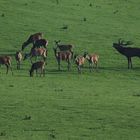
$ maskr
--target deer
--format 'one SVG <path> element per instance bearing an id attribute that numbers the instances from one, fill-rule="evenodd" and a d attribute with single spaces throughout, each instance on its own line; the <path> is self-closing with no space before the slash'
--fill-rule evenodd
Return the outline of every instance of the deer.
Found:
<path id="1" fill-rule="evenodd" d="M 81 68 L 85 63 L 86 54 L 82 55 L 84 56 L 80 55 L 74 55 L 75 64 L 77 65 L 78 73 L 81 73 Z"/>
<path id="2" fill-rule="evenodd" d="M 53 48 L 54 52 L 58 65 L 58 69 L 60 72 L 60 65 L 61 61 L 65 61 L 64 60 L 68 63 L 68 67 L 67 65 L 68 68 L 68 72 L 70 69 L 71 61 L 72 57 L 72 53 L 69 51 L 57 51 L 57 49 L 55 48 Z"/>
<path id="3" fill-rule="evenodd" d="M 0 63 L 1 65 L 5 65 L 7 69 L 6 71 L 6 75 L 7 73 L 8 75 L 9 67 L 12 73 L 13 76 L 13 73 L 11 65 L 12 58 L 9 56 L 0 56 Z"/>
<path id="4" fill-rule="evenodd" d="M 33 47 L 30 52 L 29 54 L 25 54 L 25 55 L 23 60 L 27 60 L 25 59 L 30 58 L 31 62 L 32 63 L 33 63 L 32 60 L 33 57 L 37 57 L 36 58 L 39 56 L 42 56 L 44 61 L 46 60 L 47 54 L 47 50 L 44 48 L 35 48 Z"/>
<path id="5" fill-rule="evenodd" d="M 56 48 L 60 50 L 61 51 L 70 51 L 72 54 L 72 58 L 73 56 L 73 50 L 71 50 L 75 47 L 73 45 L 69 44 L 64 44 L 66 45 L 62 44 L 58 44 L 62 41 L 61 40 L 57 41 L 55 39 L 54 43 L 55 41 Z"/>
<path id="6" fill-rule="evenodd" d="M 37 32 L 39 33 L 37 33 L 30 35 L 28 39 L 27 38 L 27 42 L 26 40 L 22 45 L 22 52 L 25 48 L 26 47 L 30 44 L 32 43 L 34 45 L 36 41 L 42 39 L 43 33 Z"/>
<path id="7" fill-rule="evenodd" d="M 40 77 L 41 75 L 45 76 L 45 61 L 39 61 L 34 63 L 33 63 L 29 72 L 30 72 L 30 77 L 33 77 L 34 71 L 36 71 L 36 77 L 38 73 L 38 70 L 42 71 L 40 73 Z"/>
<path id="8" fill-rule="evenodd" d="M 36 40 L 34 44 L 35 45 L 33 46 L 38 48 L 42 46 L 45 48 L 47 48 L 48 42 L 46 39 L 38 39 L 40 40 Z"/>
<path id="9" fill-rule="evenodd" d="M 22 52 L 21 51 L 17 51 L 15 55 L 15 57 L 17 64 L 17 70 L 21 69 L 20 68 L 21 62 L 23 58 Z"/>
<path id="10" fill-rule="evenodd" d="M 96 70 L 98 67 L 99 55 L 94 53 L 92 54 L 85 53 L 86 57 L 84 57 L 88 60 L 89 64 L 89 67 L 90 73 L 93 69 L 93 65 L 95 65 Z"/>
<path id="11" fill-rule="evenodd" d="M 131 45 L 134 43 L 130 41 L 125 42 L 121 39 L 119 39 L 117 43 L 113 43 L 113 47 L 120 53 L 126 57 L 128 61 L 128 69 L 132 68 L 131 69 L 133 68 L 132 63 L 132 62 L 131 58 L 134 57 L 139 57 L 140 59 L 140 48 L 136 48 L 128 47 L 126 46 Z"/>

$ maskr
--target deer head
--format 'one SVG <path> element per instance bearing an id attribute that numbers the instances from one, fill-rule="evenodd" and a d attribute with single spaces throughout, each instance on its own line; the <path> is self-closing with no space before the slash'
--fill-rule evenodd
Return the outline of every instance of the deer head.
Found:
<path id="1" fill-rule="evenodd" d="M 120 38 L 118 39 L 118 43 L 113 43 L 113 47 L 116 47 L 114 48 L 118 47 L 122 47 L 130 45 L 134 44 L 133 43 L 132 41 L 125 41 Z"/>
<path id="2" fill-rule="evenodd" d="M 61 41 L 62 40 L 55 41 L 57 40 L 54 41 L 57 46 Z"/>

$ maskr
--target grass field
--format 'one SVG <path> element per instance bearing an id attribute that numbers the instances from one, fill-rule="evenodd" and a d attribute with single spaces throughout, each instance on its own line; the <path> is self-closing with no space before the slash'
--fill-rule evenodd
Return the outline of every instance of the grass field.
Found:
<path id="1" fill-rule="evenodd" d="M 54 139 L 61 140 L 140 140 L 140 92 L 139 88 L 140 76 L 140 62 L 139 58 L 133 58 L 134 69 L 130 70 L 127 69 L 127 61 L 125 57 L 121 55 L 112 47 L 112 43 L 116 41 L 120 37 L 134 42 L 134 47 L 140 47 L 140 32 L 139 28 L 140 22 L 139 10 L 140 0 L 60 0 L 58 5 L 55 0 L 0 0 L 0 55 L 8 54 L 13 57 L 13 63 L 14 75 L 12 76 L 10 72 L 6 76 L 4 65 L 0 69 L 0 140 L 50 140 Z M 13 56 L 17 50 L 21 49 L 21 44 L 27 39 L 29 35 L 38 32 L 43 32 L 45 38 L 49 40 L 46 73 L 46 77 L 29 77 L 30 61 L 23 61 L 20 72 L 16 70 L 16 63 Z M 85 51 L 98 53 L 100 57 L 99 66 L 99 70 L 92 73 L 88 71 L 88 62 L 83 69 L 82 74 L 78 74 L 75 64 L 72 64 L 72 70 L 68 73 L 65 62 L 62 63 L 62 70 L 57 72 L 57 64 L 53 52 L 54 40 L 60 40 L 64 43 L 70 43 L 75 45 L 74 52 L 81 54 Z M 68 24 L 68 29 L 63 31 L 62 27 Z M 24 51 L 28 52 L 31 46 Z"/>

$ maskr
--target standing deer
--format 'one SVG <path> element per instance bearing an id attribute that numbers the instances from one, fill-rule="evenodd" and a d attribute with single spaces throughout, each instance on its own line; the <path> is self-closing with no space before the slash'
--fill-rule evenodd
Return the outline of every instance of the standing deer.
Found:
<path id="1" fill-rule="evenodd" d="M 30 58 L 32 64 L 32 58 L 35 57 L 37 58 L 38 56 L 42 56 L 45 62 L 47 56 L 47 52 L 45 48 L 35 48 L 33 47 L 30 52 L 29 54 L 25 54 L 24 59 L 24 60 L 28 58 Z"/>
<path id="2" fill-rule="evenodd" d="M 78 73 L 81 73 L 81 67 L 84 65 L 85 61 L 86 54 L 82 55 L 84 56 L 75 55 L 74 57 L 76 65 L 77 65 Z"/>
<path id="3" fill-rule="evenodd" d="M 66 45 L 62 44 L 58 44 L 62 41 L 58 40 L 60 41 L 57 41 L 55 39 L 54 43 L 55 41 L 56 48 L 57 48 L 61 51 L 70 51 L 72 54 L 72 58 L 73 56 L 73 50 L 71 50 L 75 47 L 73 45 L 69 44 L 64 44 Z"/>
<path id="4" fill-rule="evenodd" d="M 34 45 L 37 40 L 42 39 L 43 33 L 39 33 L 41 32 L 30 35 L 28 39 L 27 38 L 27 42 L 26 40 L 22 45 L 22 51 L 26 48 L 24 47 L 28 47 L 26 46 L 32 43 Z"/>
<path id="5" fill-rule="evenodd" d="M 54 49 L 54 53 L 58 64 L 58 70 L 60 70 L 60 62 L 65 60 L 68 64 L 68 70 L 70 70 L 71 61 L 72 57 L 72 53 L 69 51 L 58 51 L 58 53 L 56 48 L 52 48 Z"/>
<path id="6" fill-rule="evenodd" d="M 95 54 L 91 54 L 85 53 L 86 57 L 87 61 L 88 59 L 89 64 L 89 68 L 90 72 L 93 70 L 93 66 L 95 63 L 95 67 L 97 70 L 98 66 L 99 55 Z"/>
<path id="7" fill-rule="evenodd" d="M 17 51 L 15 55 L 15 57 L 17 64 L 17 70 L 21 69 L 20 68 L 21 62 L 23 58 L 21 51 Z"/>
<path id="8" fill-rule="evenodd" d="M 48 42 L 46 39 L 38 39 L 40 40 L 36 40 L 34 44 L 35 45 L 33 46 L 38 48 L 42 46 L 45 48 L 47 48 Z"/>
<path id="9" fill-rule="evenodd" d="M 8 74 L 9 69 L 9 67 L 12 73 L 13 76 L 12 66 L 11 68 L 11 62 L 12 58 L 9 56 L 0 56 L 0 64 L 5 65 L 7 69 L 6 74 Z"/>
<path id="10" fill-rule="evenodd" d="M 125 44 L 123 40 L 119 39 L 118 42 L 119 43 L 113 43 L 113 47 L 120 53 L 125 56 L 126 56 L 126 57 L 128 61 L 128 69 L 131 68 L 132 68 L 132 62 L 131 58 L 134 57 L 140 57 L 140 48 L 136 48 L 128 47 L 127 46 L 132 44 L 133 43 L 129 41 L 128 40 Z"/>
<path id="11" fill-rule="evenodd" d="M 34 63 L 33 63 L 29 72 L 30 72 L 30 77 L 33 77 L 34 71 L 36 71 L 36 76 L 38 74 L 38 70 L 40 70 L 40 77 L 41 75 L 45 76 L 45 62 L 43 61 L 39 61 Z"/>

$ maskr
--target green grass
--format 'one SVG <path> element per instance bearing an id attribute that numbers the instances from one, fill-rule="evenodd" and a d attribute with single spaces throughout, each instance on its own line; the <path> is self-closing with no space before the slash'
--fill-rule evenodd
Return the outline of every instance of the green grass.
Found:
<path id="1" fill-rule="evenodd" d="M 14 76 L 10 73 L 6 76 L 4 65 L 0 69 L 0 129 L 0 140 L 49 140 L 53 139 L 62 140 L 140 140 L 140 95 L 139 91 L 140 73 L 140 62 L 138 58 L 133 58 L 134 69 L 130 70 L 127 69 L 127 61 L 125 57 L 121 55 L 112 47 L 112 43 L 116 41 L 120 37 L 135 42 L 134 46 L 139 47 L 140 41 L 139 27 L 140 23 L 139 10 L 139 0 L 90 0 L 61 0 L 58 6 L 55 0 L 41 0 L 37 1 L 29 0 L 0 0 L 0 55 L 9 54 L 13 57 L 13 62 Z M 45 77 L 29 77 L 30 62 L 25 60 L 22 64 L 22 69 L 19 71 L 16 70 L 16 64 L 14 57 L 15 52 L 21 48 L 21 44 L 27 39 L 29 35 L 36 32 L 43 32 L 45 38 L 49 39 L 48 51 L 49 49 Z M 76 66 L 72 63 L 72 70 L 68 73 L 65 62 L 62 63 L 62 71 L 57 71 L 57 64 L 53 52 L 54 40 L 61 39 L 63 43 L 70 43 L 75 45 L 74 52 L 81 54 L 85 51 L 98 53 L 100 57 L 99 62 L 99 70 L 92 73 L 89 72 L 87 62 L 80 76 L 77 72 Z M 68 30 L 61 30 L 64 25 L 68 25 Z M 24 51 L 28 52 L 31 46 Z M 32 119 L 25 119 L 26 116 Z M 92 7 L 88 6 L 92 2 Z M 82 20 L 86 17 L 87 21 Z M 114 14 L 117 10 L 118 12 Z"/>

